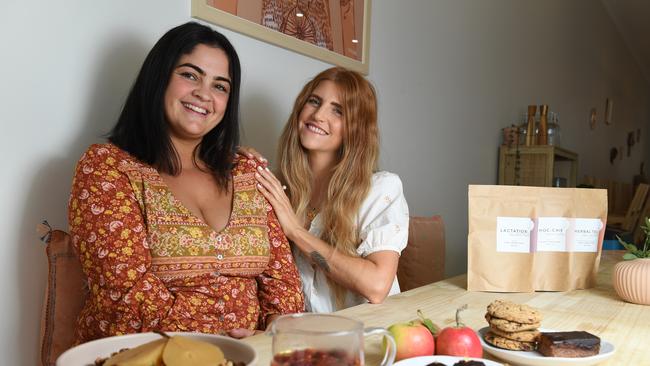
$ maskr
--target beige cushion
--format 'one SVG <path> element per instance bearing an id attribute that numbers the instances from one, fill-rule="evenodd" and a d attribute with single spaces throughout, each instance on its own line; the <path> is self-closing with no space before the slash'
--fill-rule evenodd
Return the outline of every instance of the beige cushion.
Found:
<path id="1" fill-rule="evenodd" d="M 85 286 L 85 277 L 83 273 L 77 256 L 73 249 L 69 234 L 59 230 L 53 230 L 46 250 L 49 267 L 47 284 L 41 322 L 41 355 L 42 365 L 46 366 L 55 365 L 56 358 L 74 344 L 77 318 L 84 304 L 87 294 L 87 290 Z"/>
<path id="2" fill-rule="evenodd" d="M 399 261 L 397 275 L 401 291 L 405 291 L 444 279 L 445 245 L 444 225 L 441 216 L 425 217 L 415 217 L 411 216 L 409 223 L 409 234 L 407 247 L 402 252 Z"/>

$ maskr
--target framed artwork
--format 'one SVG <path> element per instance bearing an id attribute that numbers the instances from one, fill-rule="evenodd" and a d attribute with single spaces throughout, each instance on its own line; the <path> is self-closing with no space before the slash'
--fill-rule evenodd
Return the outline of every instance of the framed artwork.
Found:
<path id="1" fill-rule="evenodd" d="M 203 20 L 320 60 L 367 74 L 369 67 L 370 11 L 370 0 L 192 0 L 191 11 L 192 17 Z"/>

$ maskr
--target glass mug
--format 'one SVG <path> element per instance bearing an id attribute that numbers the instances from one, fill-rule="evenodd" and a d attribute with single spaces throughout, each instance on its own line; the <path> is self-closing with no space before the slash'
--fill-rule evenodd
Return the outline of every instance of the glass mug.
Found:
<path id="1" fill-rule="evenodd" d="M 392 366 L 396 353 L 396 345 L 393 337 L 386 329 L 378 327 L 363 328 L 363 323 L 349 318 L 330 314 L 300 313 L 280 316 L 272 324 L 269 333 L 273 336 L 272 345 L 273 359 L 270 366 L 302 366 L 315 365 L 364 366 L 364 337 L 372 335 L 384 335 L 389 344 L 382 359 L 381 366 Z"/>

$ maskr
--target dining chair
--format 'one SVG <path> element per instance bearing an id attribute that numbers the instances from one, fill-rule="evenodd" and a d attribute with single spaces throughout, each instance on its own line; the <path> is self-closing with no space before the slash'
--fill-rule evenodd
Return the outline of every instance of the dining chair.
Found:
<path id="1" fill-rule="evenodd" d="M 444 223 L 441 216 L 436 215 L 431 217 L 410 217 L 409 226 L 408 242 L 406 247 L 402 252 L 398 264 L 397 276 L 401 291 L 405 291 L 444 279 L 445 257 L 445 240 Z"/>
<path id="2" fill-rule="evenodd" d="M 642 183 L 639 184 L 627 209 L 625 215 L 618 215 L 612 214 L 608 215 L 607 223 L 610 227 L 621 230 L 625 232 L 630 232 L 634 231 L 645 204 L 650 189 L 650 185 Z"/>
<path id="3" fill-rule="evenodd" d="M 64 231 L 51 229 L 48 224 L 46 228 L 40 225 L 41 240 L 45 242 L 48 261 L 48 275 L 44 303 L 41 316 L 40 349 L 41 362 L 43 366 L 54 366 L 57 358 L 65 351 L 73 346 L 75 342 L 75 333 L 77 318 L 85 302 L 88 291 L 80 263 L 72 245 L 70 236 Z"/>
<path id="4" fill-rule="evenodd" d="M 650 192 L 646 198 L 642 211 L 636 226 L 634 227 L 633 238 L 633 242 L 638 245 L 644 243 L 645 237 L 645 233 L 641 227 L 646 217 L 650 217 Z"/>

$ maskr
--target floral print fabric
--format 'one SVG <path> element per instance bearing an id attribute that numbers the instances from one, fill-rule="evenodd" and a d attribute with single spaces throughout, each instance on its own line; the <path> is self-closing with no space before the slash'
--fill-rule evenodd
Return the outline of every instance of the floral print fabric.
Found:
<path id="1" fill-rule="evenodd" d="M 92 145 L 77 164 L 69 205 L 70 232 L 84 271 L 87 276 L 90 295 L 78 319 L 77 339 L 81 342 L 108 336 L 156 330 L 216 333 L 235 328 L 264 329 L 267 315 L 303 311 L 304 303 L 300 281 L 287 240 L 270 205 L 256 189 L 254 174 L 257 164 L 254 160 L 239 159 L 233 171 L 233 200 L 231 216 L 225 228 L 217 232 L 195 216 L 177 200 L 154 168 L 140 162 L 112 144 Z"/>

